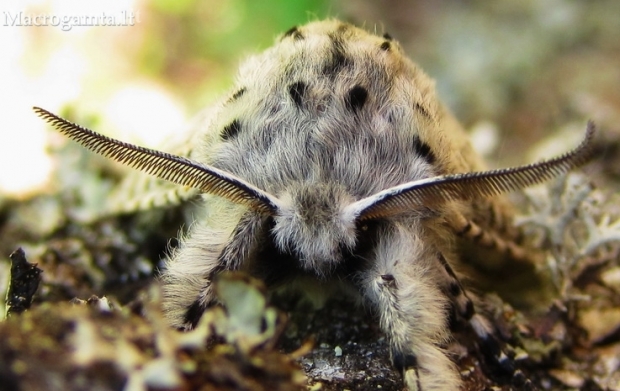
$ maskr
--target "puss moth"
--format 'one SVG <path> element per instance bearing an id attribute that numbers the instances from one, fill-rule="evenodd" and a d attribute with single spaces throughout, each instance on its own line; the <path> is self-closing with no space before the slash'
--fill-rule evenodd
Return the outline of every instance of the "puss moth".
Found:
<path id="1" fill-rule="evenodd" d="M 172 326 L 189 330 L 197 324 L 204 310 L 215 302 L 211 281 L 222 271 L 241 270 L 264 281 L 269 288 L 297 287 L 303 290 L 333 291 L 341 288 L 354 293 L 374 312 L 389 342 L 392 363 L 401 372 L 408 390 L 457 390 L 462 380 L 444 348 L 450 337 L 449 317 L 469 324 L 500 365 L 510 366 L 498 345 L 492 325 L 478 311 L 451 266 L 460 255 L 454 239 L 459 237 L 518 259 L 524 252 L 511 238 L 511 212 L 501 193 L 536 184 L 584 164 L 590 156 L 594 126 L 589 124 L 584 141 L 577 148 L 561 156 L 535 164 L 489 171 L 474 151 L 463 129 L 438 99 L 431 79 L 406 57 L 400 45 L 388 35 L 378 36 L 335 19 L 292 28 L 277 39 L 275 45 L 242 64 L 235 87 L 200 124 L 191 159 L 127 144 L 90 131 L 37 107 L 36 113 L 66 135 L 94 151 L 165 180 L 202 192 L 205 215 L 195 223 L 168 257 L 161 277 L 166 315 Z"/>

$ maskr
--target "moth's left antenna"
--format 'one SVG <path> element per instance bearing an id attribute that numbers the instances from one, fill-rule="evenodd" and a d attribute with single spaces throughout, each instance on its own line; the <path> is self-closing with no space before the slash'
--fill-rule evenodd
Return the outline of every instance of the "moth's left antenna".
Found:
<path id="1" fill-rule="evenodd" d="M 37 107 L 33 107 L 35 113 L 65 135 L 81 144 L 88 149 L 99 154 L 147 173 L 178 184 L 198 189 L 203 192 L 223 197 L 232 202 L 246 205 L 261 213 L 272 214 L 278 209 L 279 201 L 274 197 L 251 184 L 229 173 L 183 157 L 126 143 L 100 134 L 66 120 L 44 109 Z"/>

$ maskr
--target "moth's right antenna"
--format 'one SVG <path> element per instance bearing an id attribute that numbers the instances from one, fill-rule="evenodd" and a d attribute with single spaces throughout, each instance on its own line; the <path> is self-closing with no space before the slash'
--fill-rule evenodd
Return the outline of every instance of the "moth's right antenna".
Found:
<path id="1" fill-rule="evenodd" d="M 496 170 L 439 176 L 410 182 L 387 189 L 360 200 L 348 206 L 350 212 L 360 220 L 393 216 L 423 207 L 427 207 L 453 200 L 474 200 L 481 197 L 488 197 L 538 184 L 569 171 L 586 163 L 593 155 L 592 141 L 595 131 L 594 122 L 588 122 L 585 137 L 578 147 L 558 157 L 532 164 Z"/>
<path id="2" fill-rule="evenodd" d="M 137 146 L 107 137 L 66 120 L 44 109 L 37 107 L 32 107 L 36 114 L 49 123 L 62 133 L 81 144 L 87 149 L 155 176 L 181 185 L 196 188 L 203 192 L 223 197 L 232 202 L 246 205 L 264 214 L 274 214 L 280 205 L 278 199 L 241 179 L 227 172 L 178 156 L 150 149 Z"/>

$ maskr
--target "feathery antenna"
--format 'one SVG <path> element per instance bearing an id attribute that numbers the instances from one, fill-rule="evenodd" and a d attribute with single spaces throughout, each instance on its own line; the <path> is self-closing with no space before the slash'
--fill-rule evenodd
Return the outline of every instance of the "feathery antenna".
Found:
<path id="1" fill-rule="evenodd" d="M 227 172 L 178 156 L 138 146 L 107 137 L 66 120 L 42 108 L 34 107 L 35 113 L 62 133 L 92 151 L 152 175 L 181 185 L 195 188 L 207 193 L 223 197 L 233 202 L 247 205 L 262 213 L 273 214 L 278 207 L 278 202 L 276 198 Z"/>
<path id="2" fill-rule="evenodd" d="M 586 163 L 592 156 L 592 140 L 595 133 L 594 123 L 590 121 L 587 126 L 585 137 L 578 147 L 558 157 L 537 163 L 509 168 L 478 172 L 447 175 L 410 182 L 390 188 L 358 201 L 350 206 L 359 220 L 391 216 L 424 206 L 429 206 L 453 200 L 471 200 L 481 197 L 488 197 L 538 184 L 565 173 Z"/>

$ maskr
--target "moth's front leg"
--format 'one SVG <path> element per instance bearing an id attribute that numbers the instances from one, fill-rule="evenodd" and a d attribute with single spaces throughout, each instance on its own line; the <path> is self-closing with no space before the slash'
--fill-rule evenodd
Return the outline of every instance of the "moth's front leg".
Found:
<path id="1" fill-rule="evenodd" d="M 459 374 L 443 347 L 449 339 L 448 313 L 450 305 L 441 287 L 442 270 L 436 260 L 436 255 L 423 241 L 410 226 L 392 226 L 379 232 L 375 248 L 364 258 L 369 262 L 356 281 L 364 299 L 377 314 L 381 327 L 389 340 L 392 362 L 403 375 L 404 381 L 409 390 L 423 391 L 446 390 L 458 390 L 461 382 Z"/>
<path id="2" fill-rule="evenodd" d="M 180 238 L 180 245 L 172 253 L 166 263 L 166 267 L 161 276 L 164 312 L 173 327 L 184 329 L 190 329 L 196 326 L 206 308 L 215 302 L 212 283 L 219 273 L 228 270 L 239 270 L 253 248 L 264 227 L 264 220 L 253 212 L 246 212 L 238 221 L 232 232 L 230 227 L 206 223 L 197 223 L 191 229 L 191 234 L 184 238 Z M 224 221 L 236 221 L 228 215 L 229 219 Z"/>

